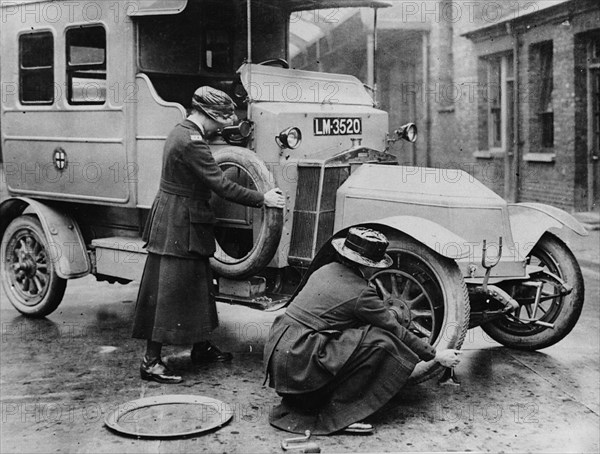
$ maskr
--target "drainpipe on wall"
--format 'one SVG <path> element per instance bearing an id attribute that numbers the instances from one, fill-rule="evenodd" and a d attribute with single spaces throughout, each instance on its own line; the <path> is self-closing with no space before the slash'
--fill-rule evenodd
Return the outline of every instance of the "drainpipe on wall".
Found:
<path id="1" fill-rule="evenodd" d="M 374 88 L 374 63 L 375 59 L 374 54 L 374 39 L 372 34 L 367 34 L 367 50 L 368 48 L 367 55 L 367 85 Z M 375 104 L 376 102 L 375 98 L 374 100 Z"/>
<path id="2" fill-rule="evenodd" d="M 247 14 L 247 61 L 248 65 L 252 65 L 252 28 L 251 5 L 251 0 L 246 0 Z M 249 103 L 250 104 L 252 84 L 251 83 L 251 69 L 249 66 L 248 71 L 248 95 Z M 248 120 L 252 121 L 252 109 L 250 105 L 249 105 L 247 110 L 248 112 Z"/>
<path id="3" fill-rule="evenodd" d="M 373 73 L 373 84 L 375 103 L 378 104 L 378 59 L 378 38 L 377 36 L 378 8 L 374 6 L 373 11 Z"/>
<path id="4" fill-rule="evenodd" d="M 378 70 L 377 66 L 378 62 L 378 42 L 377 31 L 378 11 L 378 7 L 373 7 L 373 31 L 371 34 L 367 34 L 367 85 L 373 88 L 373 97 L 374 105 L 378 107 L 378 101 L 377 97 L 378 93 L 378 89 L 377 85 L 378 79 Z"/>
<path id="5" fill-rule="evenodd" d="M 454 43 L 454 27 L 452 21 L 445 18 L 439 25 L 439 37 L 440 43 L 438 49 L 439 68 L 440 74 L 436 77 L 440 82 L 442 91 L 439 93 L 437 103 L 439 103 L 439 111 L 446 113 L 452 113 L 454 108 L 454 100 L 449 96 L 447 96 L 447 88 L 452 86 L 454 79 L 454 62 L 453 55 L 454 51 L 453 47 Z M 443 0 L 441 5 L 442 11 L 448 11 L 452 6 L 453 0 Z"/>
<path id="6" fill-rule="evenodd" d="M 424 125 L 425 149 L 424 166 L 430 166 L 431 138 L 431 103 L 429 95 L 430 77 L 430 66 L 429 62 L 430 56 L 430 37 L 428 32 L 424 32 L 422 35 L 422 45 L 423 67 L 423 88 L 421 92 L 425 94 L 424 119 Z M 418 165 L 420 163 L 415 162 L 414 165 Z"/>
<path id="7" fill-rule="evenodd" d="M 519 36 L 514 27 L 510 27 L 509 32 L 511 32 L 513 37 L 513 46 L 514 90 L 514 101 L 513 114 L 514 118 L 513 127 L 513 152 L 511 170 L 513 174 L 511 180 L 513 184 L 512 191 L 514 203 L 520 201 L 520 184 L 521 162 L 520 135 L 520 107 L 519 98 L 520 100 L 519 87 Z M 508 26 L 511 26 L 509 21 Z"/>

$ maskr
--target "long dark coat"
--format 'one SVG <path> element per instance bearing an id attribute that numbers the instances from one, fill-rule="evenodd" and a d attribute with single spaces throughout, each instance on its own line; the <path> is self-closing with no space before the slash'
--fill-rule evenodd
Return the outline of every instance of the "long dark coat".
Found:
<path id="1" fill-rule="evenodd" d="M 264 197 L 262 193 L 248 189 L 226 178 L 215 161 L 208 145 L 204 140 L 198 126 L 190 120 L 186 120 L 176 126 L 167 139 L 165 144 L 160 189 L 153 204 L 143 237 L 147 244 L 148 252 L 185 258 L 209 257 L 215 253 L 215 241 L 213 229 L 215 216 L 209 205 L 212 192 L 227 200 L 248 206 L 258 207 L 263 205 Z"/>
<path id="2" fill-rule="evenodd" d="M 275 320 L 265 347 L 264 362 L 270 385 L 283 397 L 282 404 L 273 410 L 270 423 L 284 430 L 301 433 L 308 429 L 315 434 L 327 434 L 343 429 L 352 423 L 363 419 L 377 410 L 396 394 L 405 383 L 419 360 L 432 360 L 435 356 L 435 349 L 401 326 L 386 308 L 374 289 L 367 285 L 366 281 L 344 265 L 334 262 L 317 269 L 282 315 Z"/>
<path id="3" fill-rule="evenodd" d="M 149 252 L 138 294 L 133 331 L 133 337 L 173 344 L 191 344 L 206 339 L 208 335 L 218 324 L 209 259 L 215 252 L 214 224 L 215 216 L 208 203 L 213 192 L 225 199 L 249 206 L 261 207 L 265 199 L 262 193 L 245 188 L 226 178 L 215 161 L 199 127 L 190 120 L 185 120 L 174 128 L 165 142 L 160 188 L 155 199 L 142 236 Z"/>

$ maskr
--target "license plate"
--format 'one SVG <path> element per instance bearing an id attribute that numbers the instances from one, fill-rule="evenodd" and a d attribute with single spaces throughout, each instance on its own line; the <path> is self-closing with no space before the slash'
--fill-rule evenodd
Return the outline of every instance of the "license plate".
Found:
<path id="1" fill-rule="evenodd" d="M 346 117 L 318 117 L 314 119 L 314 135 L 317 136 L 342 135 L 355 135 L 362 134 L 362 118 Z"/>

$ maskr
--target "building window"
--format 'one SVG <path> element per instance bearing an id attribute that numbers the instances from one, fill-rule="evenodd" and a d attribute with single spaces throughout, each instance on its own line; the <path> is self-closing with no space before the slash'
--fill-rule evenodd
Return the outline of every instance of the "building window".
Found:
<path id="1" fill-rule="evenodd" d="M 489 142 L 490 148 L 502 148 L 502 103 L 503 99 L 502 80 L 502 58 L 497 58 L 489 60 L 488 67 L 488 102 L 489 106 L 488 117 L 488 122 L 490 127 L 489 134 Z"/>
<path id="2" fill-rule="evenodd" d="M 536 85 L 538 86 L 537 109 L 537 114 L 539 123 L 541 143 L 542 148 L 552 148 L 554 145 L 554 115 L 553 110 L 552 95 L 554 87 L 553 74 L 553 43 L 550 41 L 535 46 L 537 57 L 537 80 Z"/>
<path id="3" fill-rule="evenodd" d="M 487 125 L 487 148 L 491 151 L 506 151 L 511 145 L 513 121 L 514 75 L 512 54 L 506 54 L 485 58 L 484 62 L 485 70 L 485 78 L 484 82 L 485 92 L 484 98 L 486 103 L 486 121 L 479 124 Z"/>
<path id="4" fill-rule="evenodd" d="M 87 26 L 66 30 L 66 41 L 68 100 L 70 104 L 103 104 L 106 99 L 106 32 L 102 26 Z"/>
<path id="5" fill-rule="evenodd" d="M 54 56 L 53 37 L 51 32 L 38 32 L 21 35 L 19 38 L 19 52 L 20 66 L 19 70 L 20 100 L 22 104 L 52 104 L 54 100 Z"/>

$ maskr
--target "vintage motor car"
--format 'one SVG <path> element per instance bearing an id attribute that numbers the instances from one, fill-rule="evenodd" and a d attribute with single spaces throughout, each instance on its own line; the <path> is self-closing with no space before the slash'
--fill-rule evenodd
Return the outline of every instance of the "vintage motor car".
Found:
<path id="1" fill-rule="evenodd" d="M 438 348 L 460 348 L 468 329 L 480 325 L 489 336 L 506 346 L 529 350 L 545 348 L 561 340 L 575 325 L 583 307 L 584 285 L 580 268 L 561 236 L 567 229 L 584 236 L 586 230 L 564 211 L 536 203 L 509 204 L 469 174 L 458 170 L 449 179 L 442 169 L 402 166 L 388 149 L 395 140 L 417 140 L 415 124 L 389 128 L 387 112 L 377 109 L 370 91 L 354 76 L 304 71 L 288 68 L 289 14 L 304 10 L 347 6 L 372 8 L 374 19 L 386 3 L 363 0 L 181 0 L 114 2 L 66 2 L 58 1 L 2 2 L 1 71 L 3 90 L 1 115 L 3 171 L 9 195 L 0 203 L 1 277 L 3 289 L 15 309 L 29 317 L 46 317 L 60 305 L 68 280 L 92 274 L 99 280 L 122 283 L 140 280 L 146 255 L 140 236 L 159 183 L 164 140 L 174 125 L 184 119 L 194 88 L 207 84 L 229 92 L 237 104 L 240 125 L 226 128 L 211 144 L 215 158 L 229 179 L 262 191 L 278 186 L 286 193 L 287 210 L 245 208 L 214 197 L 210 202 L 216 213 L 217 252 L 212 259 L 220 301 L 273 310 L 281 308 L 312 271 L 332 257 L 330 239 L 357 225 L 372 226 L 388 235 L 394 266 L 375 275 L 372 281 L 400 322 Z M 435 363 L 421 363 L 412 376 L 417 381 L 439 372 Z"/>

